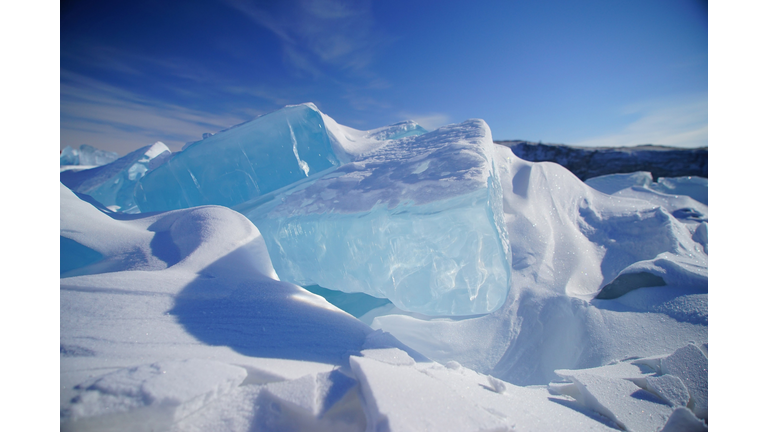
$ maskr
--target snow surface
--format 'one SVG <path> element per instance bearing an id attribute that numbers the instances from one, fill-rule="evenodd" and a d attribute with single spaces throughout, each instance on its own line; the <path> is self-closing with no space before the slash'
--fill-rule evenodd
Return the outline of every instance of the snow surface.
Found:
<path id="1" fill-rule="evenodd" d="M 202 206 L 155 213 L 131 214 L 111 211 L 92 198 L 61 187 L 61 289 L 60 294 L 61 430 L 275 431 L 539 430 L 705 430 L 708 416 L 707 366 L 707 204 L 642 186 L 630 196 L 603 193 L 587 185 L 557 164 L 523 162 L 504 147 L 494 146 L 487 170 L 497 170 L 503 228 L 510 239 L 504 253 L 509 279 L 505 301 L 494 311 L 468 317 L 428 316 L 389 304 L 366 310 L 358 319 L 301 287 L 279 279 L 273 263 L 282 258 L 269 250 L 263 234 L 245 215 L 221 206 Z M 377 154 L 382 163 L 399 154 L 417 170 L 445 159 L 431 155 L 412 161 L 418 149 L 408 153 L 394 150 L 430 137 L 409 124 L 383 128 L 376 136 L 336 124 L 327 136 L 341 168 Z M 324 172 L 305 184 L 307 189 L 320 184 Z M 286 188 L 269 198 L 282 202 Z M 331 118 L 319 113 L 327 127 Z M 418 191 L 419 180 L 408 187 Z"/>

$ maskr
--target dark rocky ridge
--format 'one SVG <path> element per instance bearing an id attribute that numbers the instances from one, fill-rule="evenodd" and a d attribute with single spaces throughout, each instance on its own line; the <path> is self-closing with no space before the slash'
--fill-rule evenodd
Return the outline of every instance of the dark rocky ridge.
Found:
<path id="1" fill-rule="evenodd" d="M 650 171 L 655 179 L 662 177 L 696 176 L 708 178 L 708 148 L 685 149 L 673 147 L 650 145 L 643 145 L 632 147 L 577 147 L 558 144 L 544 144 L 518 140 L 495 141 L 495 143 L 509 147 L 515 155 L 527 161 L 538 162 L 546 161 L 558 163 L 568 169 L 583 181 L 590 178 L 608 174 Z"/>

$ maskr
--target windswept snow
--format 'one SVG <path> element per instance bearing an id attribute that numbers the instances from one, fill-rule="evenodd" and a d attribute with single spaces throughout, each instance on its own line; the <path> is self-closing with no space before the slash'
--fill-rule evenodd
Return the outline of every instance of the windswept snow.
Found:
<path id="1" fill-rule="evenodd" d="M 411 121 L 365 132 L 343 126 L 305 103 L 210 136 L 168 160 L 149 157 L 146 147 L 139 160 L 158 160 L 138 182 L 154 187 L 160 212 L 128 214 L 129 205 L 102 202 L 116 193 L 92 196 L 60 186 L 61 285 L 60 300 L 61 430 L 271 431 L 470 431 L 705 430 L 708 417 L 708 212 L 705 180 L 690 178 L 650 179 L 646 172 L 582 182 L 560 165 L 522 161 L 506 148 L 492 144 L 489 127 L 479 119 L 426 132 Z M 291 176 L 274 177 L 257 195 L 232 195 L 241 185 L 194 173 L 235 173 L 257 160 L 237 139 L 257 141 L 262 130 L 282 140 L 269 158 L 275 170 L 293 169 Z M 399 277 L 416 274 L 423 283 L 393 284 L 396 289 L 368 290 L 380 275 Z M 235 210 L 189 198 L 196 193 L 216 190 Z M 359 319 L 294 283 L 319 284 L 308 288 L 355 312 Z M 451 290 L 480 293 L 474 298 L 454 298 L 438 307 Z M 191 183 L 162 183 L 183 167 Z M 493 277 L 503 285 L 483 292 L 483 282 Z M 393 303 L 373 300 L 360 292 L 389 298 Z M 131 170 L 102 170 L 122 176 Z M 461 275 L 471 268 L 479 277 Z"/>

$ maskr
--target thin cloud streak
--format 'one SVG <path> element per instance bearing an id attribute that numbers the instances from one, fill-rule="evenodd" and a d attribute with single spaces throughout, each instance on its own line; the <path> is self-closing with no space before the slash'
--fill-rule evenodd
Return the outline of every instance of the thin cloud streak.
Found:
<path id="1" fill-rule="evenodd" d="M 624 108 L 622 113 L 630 115 L 640 115 L 640 118 L 627 125 L 620 131 L 613 133 L 582 140 L 571 144 L 578 146 L 592 147 L 629 146 L 644 144 L 650 144 L 692 148 L 708 146 L 708 110 L 707 95 L 665 103 L 657 101 L 631 105 Z"/>
<path id="2" fill-rule="evenodd" d="M 216 132 L 248 119 L 229 115 L 221 115 L 187 108 L 146 98 L 83 76 L 62 70 L 61 97 L 61 147 L 68 145 L 76 147 L 82 144 L 89 144 L 99 148 L 125 154 L 139 147 L 161 140 L 173 150 L 178 150 L 187 142 L 201 139 L 202 132 Z"/>

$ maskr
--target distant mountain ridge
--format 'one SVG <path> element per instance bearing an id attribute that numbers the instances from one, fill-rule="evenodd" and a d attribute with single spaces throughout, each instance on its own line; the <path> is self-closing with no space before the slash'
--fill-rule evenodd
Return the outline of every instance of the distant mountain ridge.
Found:
<path id="1" fill-rule="evenodd" d="M 650 171 L 654 178 L 692 176 L 708 178 L 708 147 L 690 149 L 653 145 L 642 145 L 631 147 L 578 147 L 559 144 L 545 144 L 519 140 L 493 141 L 510 148 L 515 155 L 527 161 L 538 162 L 546 161 L 558 163 L 568 169 L 583 181 L 589 178 L 610 174 L 643 171 Z"/>

